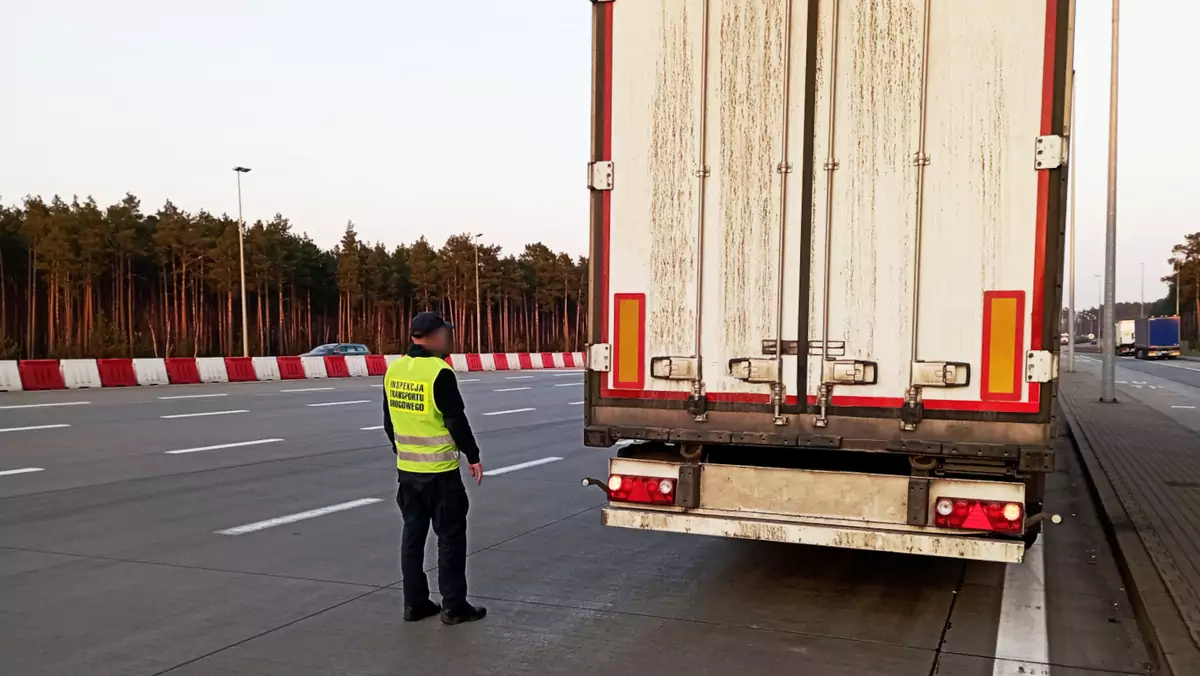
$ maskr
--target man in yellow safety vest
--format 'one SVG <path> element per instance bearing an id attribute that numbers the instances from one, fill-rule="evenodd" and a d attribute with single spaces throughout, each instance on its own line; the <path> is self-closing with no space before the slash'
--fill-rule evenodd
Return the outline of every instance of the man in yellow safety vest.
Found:
<path id="1" fill-rule="evenodd" d="M 441 622 L 450 625 L 479 620 L 486 616 L 486 609 L 468 604 L 465 568 L 468 497 L 459 470 L 459 455 L 466 455 L 471 476 L 481 484 L 483 475 L 478 446 L 469 424 L 453 368 L 444 360 L 450 350 L 452 326 L 435 313 L 422 311 L 411 322 L 412 346 L 406 355 L 388 365 L 384 379 L 384 428 L 396 457 L 398 472 L 397 502 L 403 515 L 401 558 L 405 621 L 417 621 L 441 613 Z M 438 540 L 438 573 L 442 607 L 431 600 L 423 563 L 425 546 L 431 523 Z"/>

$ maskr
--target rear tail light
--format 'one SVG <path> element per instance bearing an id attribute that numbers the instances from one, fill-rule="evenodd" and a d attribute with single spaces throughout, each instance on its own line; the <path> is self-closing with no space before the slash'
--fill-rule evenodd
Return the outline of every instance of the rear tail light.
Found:
<path id="1" fill-rule="evenodd" d="M 935 519 L 937 527 L 1021 534 L 1024 529 L 1024 506 L 1015 502 L 976 500 L 959 498 L 939 497 L 935 504 Z"/>
<path id="2" fill-rule="evenodd" d="M 648 477 L 621 475 L 613 474 L 608 481 L 608 492 L 610 500 L 617 501 L 638 503 L 671 505 L 675 503 L 675 479 L 656 477 Z"/>

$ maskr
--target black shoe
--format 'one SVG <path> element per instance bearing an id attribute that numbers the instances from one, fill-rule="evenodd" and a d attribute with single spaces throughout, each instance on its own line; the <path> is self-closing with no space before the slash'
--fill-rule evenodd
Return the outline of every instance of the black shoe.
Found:
<path id="1" fill-rule="evenodd" d="M 475 607 L 468 604 L 465 609 L 452 613 L 444 608 L 441 612 L 441 622 L 446 625 L 453 625 L 480 620 L 487 616 L 487 610 L 483 607 Z"/>
<path id="2" fill-rule="evenodd" d="M 414 622 L 437 615 L 441 611 L 441 607 L 436 603 L 428 599 L 425 601 L 415 606 L 409 607 L 405 607 L 403 617 L 406 622 Z"/>

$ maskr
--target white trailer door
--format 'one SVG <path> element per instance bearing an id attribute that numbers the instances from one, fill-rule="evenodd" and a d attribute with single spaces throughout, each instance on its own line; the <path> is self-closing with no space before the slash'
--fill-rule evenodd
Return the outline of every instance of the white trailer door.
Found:
<path id="1" fill-rule="evenodd" d="M 816 79 L 814 209 L 811 256 L 810 338 L 821 354 L 809 358 L 809 401 L 849 407 L 900 408 L 909 396 L 929 410 L 1038 412 L 1040 387 L 1025 382 L 1026 352 L 1043 350 L 1047 291 L 1057 283 L 1053 271 L 1047 280 L 1047 244 L 1058 239 L 1058 224 L 1047 224 L 1051 172 L 1035 167 L 1038 138 L 1054 133 L 1055 90 L 1060 91 L 1058 38 L 1067 21 L 1059 0 L 831 0 L 820 3 L 820 47 Z M 857 385 L 821 369 L 830 360 L 858 361 L 876 377 Z"/>
<path id="2" fill-rule="evenodd" d="M 702 390 L 705 401 L 748 404 L 798 403 L 800 367 L 794 354 L 777 360 L 764 353 L 764 341 L 798 341 L 802 299 L 804 122 L 808 17 L 807 3 L 784 0 L 626 0 L 604 4 L 608 44 L 599 50 L 610 59 L 607 110 L 601 112 L 600 156 L 612 159 L 613 189 L 605 193 L 600 235 L 601 335 L 612 347 L 612 368 L 601 388 L 603 397 L 682 400 Z M 731 368 L 731 361 L 753 359 L 754 377 L 747 377 L 751 363 Z"/>
<path id="3" fill-rule="evenodd" d="M 611 366 L 598 376 L 600 400 L 676 401 L 789 412 L 839 407 L 859 409 L 899 408 L 914 397 L 928 410 L 1038 413 L 1041 389 L 1025 382 L 1026 352 L 1044 350 L 1045 314 L 1057 280 L 1046 264 L 1062 218 L 1049 216 L 1056 171 L 1035 168 L 1037 139 L 1061 132 L 1066 0 L 617 0 L 596 4 L 596 102 L 590 182 L 593 189 L 593 343 L 608 346 Z"/>

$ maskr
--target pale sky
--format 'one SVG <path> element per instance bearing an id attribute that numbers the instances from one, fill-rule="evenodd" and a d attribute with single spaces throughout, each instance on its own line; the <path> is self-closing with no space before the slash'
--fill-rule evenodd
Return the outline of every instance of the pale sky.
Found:
<path id="1" fill-rule="evenodd" d="M 0 0 L 0 200 L 9 205 L 27 194 L 93 195 L 103 205 L 133 191 L 150 213 L 169 197 L 184 209 L 236 213 L 235 164 L 252 167 L 243 184 L 246 219 L 251 221 L 281 212 L 324 247 L 336 244 L 347 220 L 354 220 L 361 238 L 393 245 L 425 235 L 437 245 L 456 232 L 476 231 L 513 253 L 534 239 L 571 254 L 586 253 L 591 3 L 586 0 L 456 0 L 347 0 L 338 4 L 311 0 L 216 0 L 186 4 L 157 0 Z M 1118 300 L 1139 301 L 1139 263 L 1146 262 L 1146 299 L 1162 297 L 1170 246 L 1200 228 L 1195 161 L 1200 155 L 1199 96 L 1190 73 L 1200 61 L 1200 3 L 1190 0 L 1126 0 L 1122 8 Z M 1078 307 L 1095 305 L 1096 274 L 1102 270 L 1106 183 L 1110 14 L 1109 0 L 1077 0 Z"/>

